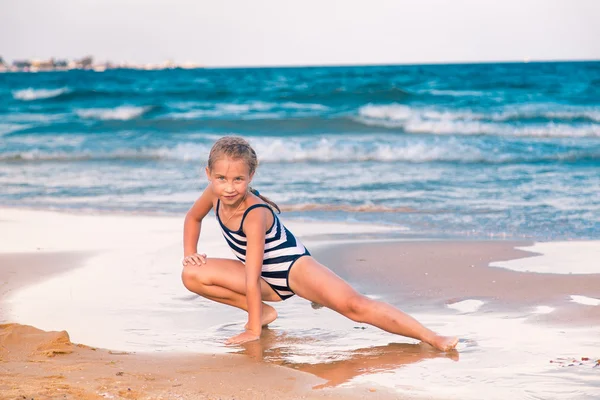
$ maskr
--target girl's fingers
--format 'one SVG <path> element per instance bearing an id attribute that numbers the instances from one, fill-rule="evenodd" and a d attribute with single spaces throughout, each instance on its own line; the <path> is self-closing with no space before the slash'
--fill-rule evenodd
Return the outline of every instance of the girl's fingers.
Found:
<path id="1" fill-rule="evenodd" d="M 206 262 L 203 260 L 202 260 L 201 256 L 197 255 L 196 255 L 193 256 L 194 261 L 198 264 L 196 265 L 200 265 Z"/>
<path id="2" fill-rule="evenodd" d="M 191 256 L 190 256 L 183 258 L 182 264 L 185 266 L 189 264 L 192 265 L 196 265 L 196 263 Z"/>
<path id="3" fill-rule="evenodd" d="M 206 254 L 194 254 L 187 256 L 182 259 L 182 265 L 184 266 L 188 264 L 195 265 L 199 265 L 206 264 L 206 260 L 207 258 Z"/>

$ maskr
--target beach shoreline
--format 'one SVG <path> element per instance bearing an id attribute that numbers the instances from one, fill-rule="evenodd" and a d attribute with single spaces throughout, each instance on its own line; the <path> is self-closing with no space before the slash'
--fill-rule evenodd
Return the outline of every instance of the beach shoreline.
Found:
<path id="1" fill-rule="evenodd" d="M 91 341 L 78 339 L 90 333 L 79 326 L 105 320 L 109 330 L 124 330 L 118 321 L 107 319 L 111 312 L 127 313 L 120 298 L 113 309 L 108 297 L 87 301 L 85 279 L 102 288 L 102 274 L 95 274 L 95 268 L 109 275 L 118 259 L 126 267 L 140 273 L 134 261 L 153 249 L 157 252 L 140 262 L 142 266 L 170 264 L 175 269 L 180 250 L 179 218 L 114 215 L 99 216 L 3 208 L 0 229 L 12 233 L 0 247 L 0 308 L 2 312 L 0 368 L 6 372 L 0 382 L 0 389 L 10 397 L 53 398 L 64 395 L 74 398 L 212 398 L 231 395 L 237 399 L 314 398 L 346 399 L 431 398 L 452 398 L 439 382 L 424 393 L 419 371 L 450 371 L 468 367 L 473 357 L 489 363 L 491 355 L 475 353 L 490 346 L 487 329 L 505 329 L 496 317 L 522 320 L 537 332 L 549 327 L 597 326 L 598 308 L 565 301 L 567 295 L 595 296 L 600 285 L 600 275 L 535 274 L 490 267 L 489 263 L 537 256 L 514 247 L 526 247 L 533 242 L 516 241 L 424 240 L 384 241 L 310 240 L 315 224 L 290 223 L 318 259 L 356 287 L 362 293 L 393 303 L 445 334 L 452 333 L 475 337 L 478 329 L 487 333 L 462 344 L 458 352 L 443 355 L 423 345 L 339 319 L 327 310 L 312 310 L 306 302 L 297 299 L 276 305 L 282 317 L 264 331 L 262 340 L 235 350 L 235 354 L 224 354 L 223 348 L 213 344 L 214 352 L 201 352 L 192 347 L 186 352 L 147 347 L 124 351 L 117 346 L 97 346 Z M 240 328 L 237 324 L 220 323 L 198 298 L 188 297 L 175 272 L 165 286 L 179 296 L 176 304 L 188 306 L 181 314 L 187 319 L 199 312 L 217 328 L 217 341 Z M 217 231 L 206 223 L 201 241 L 216 256 L 229 256 Z M 400 372 L 403 380 L 420 376 L 408 391 L 375 378 Z M 109 307 L 109 312 L 77 324 L 66 314 L 87 309 L 92 315 L 95 307 Z M 325 239 L 348 234 L 349 225 L 319 224 L 319 232 Z M 536 306 L 552 307 L 554 311 L 543 315 L 529 312 Z M 61 312 L 44 311 L 40 296 L 55 309 L 60 305 Z M 113 297 L 118 297 L 122 287 L 111 281 Z M 298 350 L 307 346 L 315 354 L 312 358 Z M 462 332 L 451 332 L 464 321 L 468 327 Z M 168 314 L 154 312 L 164 325 Z M 471 302 L 481 302 L 473 310 L 463 308 Z M 28 326 L 38 320 L 44 332 Z M 386 227 L 371 227 L 372 233 L 385 232 Z M 549 360 L 540 347 L 536 358 Z M 201 324 L 195 325 L 192 335 L 203 329 Z M 227 314 L 227 319 L 237 321 L 237 314 Z M 63 294 L 64 303 L 52 303 Z M 518 339 L 512 339 L 512 346 L 519 346 Z M 572 353 L 588 347 L 576 346 Z M 147 343 L 161 343 L 155 339 Z"/>

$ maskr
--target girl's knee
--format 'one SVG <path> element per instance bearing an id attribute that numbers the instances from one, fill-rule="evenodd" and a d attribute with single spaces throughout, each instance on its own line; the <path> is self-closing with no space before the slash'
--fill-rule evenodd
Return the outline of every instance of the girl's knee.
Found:
<path id="1" fill-rule="evenodd" d="M 207 284 L 207 272 L 202 266 L 194 265 L 187 265 L 183 268 L 181 277 L 184 286 L 189 290 L 193 292 L 197 293 L 200 287 Z"/>

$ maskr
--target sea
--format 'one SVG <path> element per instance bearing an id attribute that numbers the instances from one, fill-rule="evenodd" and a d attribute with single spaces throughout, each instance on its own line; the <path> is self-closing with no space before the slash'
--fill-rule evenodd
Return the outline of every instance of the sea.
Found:
<path id="1" fill-rule="evenodd" d="M 249 140 L 257 152 L 260 164 L 253 185 L 281 206 L 288 219 L 369 223 L 395 226 L 412 235 L 550 240 L 599 239 L 600 231 L 600 62 L 552 62 L 540 63 L 209 69 L 73 71 L 0 74 L 0 205 L 30 208 L 183 215 L 207 184 L 204 172 L 210 147 L 222 135 L 239 135 Z"/>

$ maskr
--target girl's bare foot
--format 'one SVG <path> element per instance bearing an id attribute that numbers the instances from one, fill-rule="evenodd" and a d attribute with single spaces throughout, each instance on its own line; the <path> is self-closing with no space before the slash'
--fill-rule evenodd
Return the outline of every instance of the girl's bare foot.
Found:
<path id="1" fill-rule="evenodd" d="M 439 350 L 444 352 L 452 350 L 455 348 L 459 340 L 457 337 L 450 337 L 438 335 L 435 335 L 429 343 L 430 345 Z"/>
<path id="2" fill-rule="evenodd" d="M 276 319 L 278 315 L 276 310 L 272 307 L 268 305 L 263 303 L 262 307 L 261 318 L 261 324 L 262 326 L 266 326 L 272 322 Z M 247 323 L 244 328 L 247 329 Z"/>

